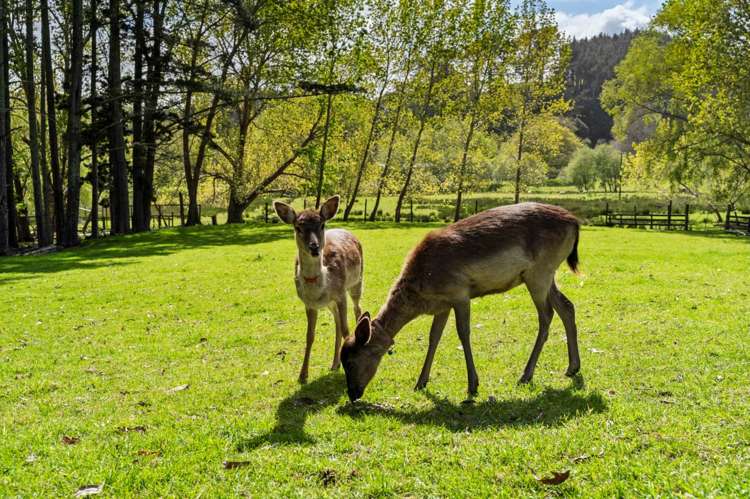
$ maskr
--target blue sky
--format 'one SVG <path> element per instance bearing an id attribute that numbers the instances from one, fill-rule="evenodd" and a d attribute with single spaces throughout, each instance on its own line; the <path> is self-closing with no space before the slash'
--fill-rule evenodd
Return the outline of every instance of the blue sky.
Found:
<path id="1" fill-rule="evenodd" d="M 644 27 L 656 12 L 661 4 L 661 0 L 548 0 L 548 4 L 556 10 L 559 24 L 562 30 L 572 37 L 580 38 L 592 36 L 602 32 L 611 34 L 630 29 Z"/>

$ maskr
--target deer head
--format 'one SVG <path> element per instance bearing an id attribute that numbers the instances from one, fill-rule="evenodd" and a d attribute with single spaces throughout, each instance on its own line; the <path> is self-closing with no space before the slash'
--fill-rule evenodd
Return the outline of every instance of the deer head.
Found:
<path id="1" fill-rule="evenodd" d="M 339 196 L 334 196 L 324 202 L 319 211 L 311 210 L 305 210 L 298 214 L 291 206 L 280 201 L 274 201 L 273 205 L 277 214 L 282 221 L 293 226 L 295 231 L 295 238 L 300 254 L 308 254 L 313 257 L 319 257 L 322 249 L 325 245 L 325 223 L 334 217 L 337 212 L 340 200 Z"/>
<path id="2" fill-rule="evenodd" d="M 354 335 L 349 336 L 344 343 L 341 353 L 341 360 L 345 371 L 347 383 L 347 390 L 350 401 L 354 402 L 363 396 L 366 387 L 374 376 L 381 360 L 393 342 L 386 334 L 373 335 L 373 331 L 378 329 L 378 325 L 370 319 L 370 314 L 366 311 L 360 318 L 357 324 Z"/>

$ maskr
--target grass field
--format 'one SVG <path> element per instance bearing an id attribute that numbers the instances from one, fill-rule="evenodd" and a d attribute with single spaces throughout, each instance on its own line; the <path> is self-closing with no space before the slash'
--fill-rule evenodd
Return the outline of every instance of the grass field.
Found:
<path id="1" fill-rule="evenodd" d="M 583 373 L 573 381 L 562 376 L 567 363 L 562 325 L 556 317 L 532 386 L 516 386 L 536 334 L 536 313 L 524 289 L 475 301 L 472 318 L 474 347 L 481 385 L 476 404 L 465 404 L 465 362 L 451 323 L 443 338 L 427 392 L 412 392 L 426 348 L 429 318 L 410 323 L 397 337 L 393 355 L 385 358 L 362 403 L 347 404 L 342 372 L 329 372 L 333 346 L 333 320 L 326 311 L 321 318 L 307 386 L 296 384 L 304 340 L 304 313 L 292 284 L 294 245 L 288 226 L 184 228 L 90 243 L 83 248 L 45 256 L 0 259 L 0 496 L 71 496 L 84 485 L 103 485 L 102 495 L 123 497 L 456 496 L 750 496 L 750 318 L 750 240 L 721 234 L 671 233 L 584 227 L 579 248 L 584 277 L 560 270 L 557 282 L 577 307 Z M 408 250 L 429 230 L 429 226 L 350 225 L 365 246 L 365 309 L 377 311 Z M 534 478 L 570 470 L 565 483 L 548 486 Z M 245 466 L 225 470 L 223 461 L 248 462 Z"/>

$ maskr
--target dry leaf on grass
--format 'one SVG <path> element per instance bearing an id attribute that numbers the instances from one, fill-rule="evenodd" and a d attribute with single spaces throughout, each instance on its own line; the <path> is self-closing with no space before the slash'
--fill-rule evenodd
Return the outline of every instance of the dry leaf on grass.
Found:
<path id="1" fill-rule="evenodd" d="M 168 390 L 167 389 L 167 393 L 174 393 L 178 392 L 183 391 L 189 388 L 190 384 L 184 384 L 172 388 Z"/>
<path id="2" fill-rule="evenodd" d="M 144 433 L 146 432 L 146 427 L 141 425 L 137 425 L 139 426 L 129 427 L 119 427 L 118 426 L 117 431 L 121 433 L 129 433 L 133 432 Z"/>
<path id="3" fill-rule="evenodd" d="M 136 453 L 140 456 L 152 456 L 156 457 L 161 456 L 161 451 L 156 450 L 154 451 L 145 449 L 141 449 Z"/>
<path id="4" fill-rule="evenodd" d="M 224 469 L 233 469 L 248 466 L 251 464 L 250 461 L 224 461 L 223 464 Z"/>
<path id="5" fill-rule="evenodd" d="M 65 435 L 61 438 L 61 443 L 68 445 L 74 445 L 80 442 L 80 438 L 78 437 L 73 437 Z"/>
<path id="6" fill-rule="evenodd" d="M 75 494 L 75 497 L 84 497 L 92 495 L 96 495 L 101 493 L 103 489 L 103 484 L 101 485 L 85 485 L 79 488 Z"/>
<path id="7" fill-rule="evenodd" d="M 567 470 L 562 472 L 552 472 L 552 477 L 539 477 L 535 476 L 535 479 L 539 482 L 546 485 L 558 485 L 564 482 L 568 479 L 570 475 L 570 471 Z"/>
<path id="8" fill-rule="evenodd" d="M 337 476 L 335 471 L 331 469 L 326 469 L 319 472 L 319 478 L 323 485 L 327 487 L 336 484 L 337 480 Z"/>

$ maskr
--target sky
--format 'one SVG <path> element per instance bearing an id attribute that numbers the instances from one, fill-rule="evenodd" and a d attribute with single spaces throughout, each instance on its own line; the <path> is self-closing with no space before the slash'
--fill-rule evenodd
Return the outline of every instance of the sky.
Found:
<path id="1" fill-rule="evenodd" d="M 657 11 L 661 4 L 661 0 L 548 0 L 548 4 L 555 9 L 559 27 L 571 37 L 580 38 L 590 37 L 600 33 L 614 34 L 629 29 L 641 28 L 647 25 L 650 19 Z"/>

